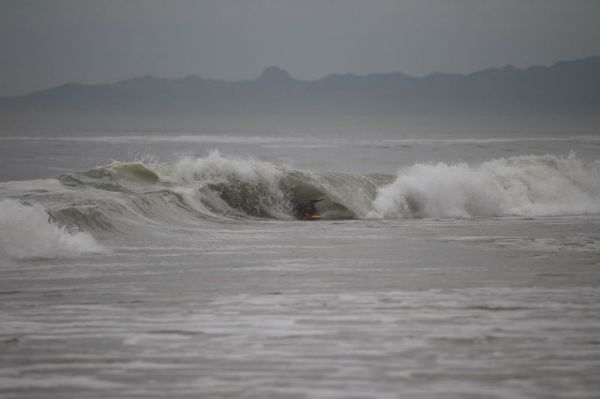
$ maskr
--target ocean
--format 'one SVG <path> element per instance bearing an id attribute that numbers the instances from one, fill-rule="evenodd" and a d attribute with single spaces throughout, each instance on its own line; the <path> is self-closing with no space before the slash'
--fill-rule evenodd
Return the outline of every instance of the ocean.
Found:
<path id="1" fill-rule="evenodd" d="M 294 132 L 281 135 L 251 132 L 88 132 L 84 135 L 63 134 L 39 135 L 22 133 L 0 137 L 0 396 L 4 398 L 151 398 L 156 397 L 209 398 L 596 398 L 600 391 L 600 133 L 596 129 L 563 133 L 546 128 L 506 133 L 492 129 L 393 135 L 370 132 L 354 135 Z M 289 206 L 292 200 L 318 199 L 319 221 L 295 220 Z"/>

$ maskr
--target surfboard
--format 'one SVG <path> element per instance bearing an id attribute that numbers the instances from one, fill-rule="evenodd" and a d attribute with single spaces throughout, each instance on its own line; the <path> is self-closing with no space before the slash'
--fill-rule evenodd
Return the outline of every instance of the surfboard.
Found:
<path id="1" fill-rule="evenodd" d="M 314 214 L 306 215 L 301 219 L 306 220 L 320 220 L 321 217 L 320 214 L 316 213 Z"/>

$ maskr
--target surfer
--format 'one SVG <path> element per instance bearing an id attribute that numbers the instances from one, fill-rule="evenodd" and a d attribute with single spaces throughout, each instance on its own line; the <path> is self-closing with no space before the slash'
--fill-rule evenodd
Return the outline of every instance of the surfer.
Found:
<path id="1" fill-rule="evenodd" d="M 293 215 L 298 219 L 310 219 L 317 218 L 320 216 L 318 211 L 314 205 L 322 199 L 312 200 L 306 200 L 300 201 L 293 199 L 290 205 Z"/>

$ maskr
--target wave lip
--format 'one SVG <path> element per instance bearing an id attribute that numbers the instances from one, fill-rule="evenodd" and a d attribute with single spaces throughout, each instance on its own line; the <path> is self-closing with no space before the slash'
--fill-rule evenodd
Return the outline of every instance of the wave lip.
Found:
<path id="1" fill-rule="evenodd" d="M 217 212 L 234 213 L 241 211 L 247 215 L 253 216 L 281 218 L 287 217 L 286 207 L 289 200 L 285 187 L 288 170 L 282 166 L 252 158 L 223 157 L 218 150 L 213 150 L 206 157 L 200 158 L 184 157 L 175 163 L 168 179 L 178 184 L 183 184 L 187 190 L 181 190 L 188 193 L 191 186 L 196 190 L 196 197 L 209 208 Z M 189 201 L 193 207 L 197 201 Z M 188 194 L 183 197 L 189 199 Z"/>
<path id="2" fill-rule="evenodd" d="M 11 257 L 19 259 L 36 258 L 76 257 L 84 254 L 105 252 L 104 248 L 96 242 L 89 233 L 78 231 L 70 231 L 66 228 L 55 224 L 42 206 L 37 204 L 31 205 L 25 205 L 13 199 L 5 199 L 0 201 L 0 250 Z"/>
<path id="3" fill-rule="evenodd" d="M 594 214 L 600 213 L 600 163 L 584 163 L 572 153 L 565 157 L 557 157 L 552 155 L 511 157 L 489 161 L 477 166 L 470 166 L 464 163 L 452 165 L 443 163 L 433 164 L 418 164 L 399 170 L 395 181 L 379 189 L 373 204 L 373 209 L 366 217 L 375 218 L 479 217 L 502 216 L 548 216 Z"/>

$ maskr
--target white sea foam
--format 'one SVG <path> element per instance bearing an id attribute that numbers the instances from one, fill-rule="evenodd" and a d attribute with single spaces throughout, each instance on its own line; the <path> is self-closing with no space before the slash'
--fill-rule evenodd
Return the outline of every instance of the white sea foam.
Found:
<path id="1" fill-rule="evenodd" d="M 176 162 L 172 176 L 181 182 L 188 183 L 203 181 L 214 183 L 222 182 L 224 178 L 235 178 L 241 181 L 250 182 L 278 183 L 284 174 L 284 170 L 276 165 L 253 158 L 238 158 L 222 156 L 218 150 L 213 150 L 206 157 L 200 158 L 185 157 Z"/>
<path id="2" fill-rule="evenodd" d="M 486 162 L 478 166 L 471 166 L 463 163 L 450 165 L 444 163 L 432 164 L 418 164 L 399 170 L 395 182 L 379 189 L 368 217 L 379 218 L 466 217 L 515 215 L 530 216 L 540 216 L 600 213 L 600 163 L 584 163 L 572 153 L 566 157 L 558 157 L 551 155 L 514 157 Z"/>
<path id="3" fill-rule="evenodd" d="M 94 239 L 91 235 L 85 232 L 72 232 L 52 222 L 43 207 L 37 204 L 29 206 L 12 199 L 5 199 L 0 201 L 0 252 L 14 258 L 46 258 L 78 256 L 87 253 L 103 252 L 104 250 Z"/>

